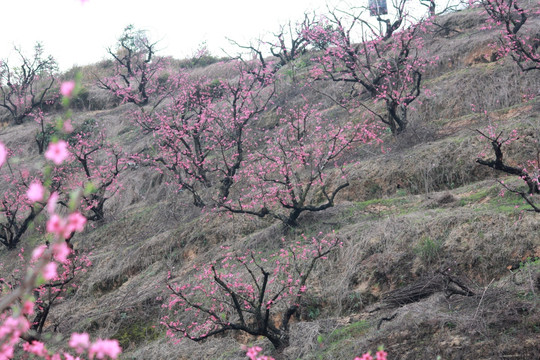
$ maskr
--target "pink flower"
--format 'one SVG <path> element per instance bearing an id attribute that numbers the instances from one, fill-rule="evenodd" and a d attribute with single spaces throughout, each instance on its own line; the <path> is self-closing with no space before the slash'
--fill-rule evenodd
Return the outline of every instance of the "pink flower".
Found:
<path id="1" fill-rule="evenodd" d="M 90 343 L 89 334 L 85 333 L 77 334 L 79 333 L 72 333 L 69 343 L 68 343 L 71 348 L 75 349 L 76 352 L 80 354 L 81 353 L 85 351 L 90 345 Z"/>
<path id="2" fill-rule="evenodd" d="M 8 344 L 4 344 L 1 346 L 0 347 L 0 360 L 8 360 L 13 358 L 14 354 L 14 348 L 12 345 L 11 347 L 9 343 Z"/>
<path id="3" fill-rule="evenodd" d="M 253 346 L 255 347 L 248 348 L 246 355 L 248 357 L 252 360 L 256 360 L 257 356 L 262 350 L 262 348 L 258 346 Z"/>
<path id="4" fill-rule="evenodd" d="M 71 97 L 73 91 L 75 87 L 75 82 L 73 81 L 65 81 L 67 82 L 63 82 L 61 85 L 60 91 L 63 96 L 67 97 Z"/>
<path id="5" fill-rule="evenodd" d="M 44 194 L 44 189 L 41 183 L 37 180 L 35 180 L 29 186 L 26 194 L 29 200 L 33 203 L 38 202 L 43 200 Z"/>
<path id="6" fill-rule="evenodd" d="M 27 343 L 23 344 L 23 349 L 27 352 L 35 354 L 35 355 L 43 357 L 47 355 L 47 351 L 43 343 L 35 340 L 30 343 Z"/>
<path id="7" fill-rule="evenodd" d="M 363 357 L 355 357 L 355 359 L 353 360 L 373 360 L 373 357 L 368 353 L 366 353 L 361 356 Z"/>
<path id="8" fill-rule="evenodd" d="M 7 158 L 8 152 L 4 144 L 0 142 L 0 169 L 5 162 Z"/>
<path id="9" fill-rule="evenodd" d="M 117 340 L 104 340 L 98 339 L 95 343 L 91 345 L 88 353 L 90 358 L 92 359 L 95 353 L 97 359 L 104 359 L 106 355 L 115 360 L 121 352 L 121 348 Z"/>
<path id="10" fill-rule="evenodd" d="M 57 165 L 59 165 L 65 160 L 66 160 L 69 155 L 69 153 L 67 149 L 68 145 L 65 141 L 59 140 L 58 142 L 49 144 L 49 146 L 45 154 L 46 158 L 52 161 Z"/>
<path id="11" fill-rule="evenodd" d="M 65 353 L 63 354 L 65 359 L 66 360 L 81 360 L 80 357 L 75 357 L 69 354 L 69 353 Z"/>
<path id="12" fill-rule="evenodd" d="M 25 180 L 27 180 L 30 175 L 29 171 L 26 169 L 24 169 L 20 171 L 21 175 L 21 177 Z"/>
<path id="13" fill-rule="evenodd" d="M 30 328 L 30 324 L 26 318 L 21 316 L 17 317 L 10 316 L 5 320 L 0 328 L 0 339 L 3 339 L 11 333 L 12 333 L 18 337 L 21 333 L 25 332 Z"/>
<path id="14" fill-rule="evenodd" d="M 22 311 L 22 313 L 28 315 L 32 315 L 34 311 L 34 304 L 32 301 L 28 300 L 23 304 Z"/>
<path id="15" fill-rule="evenodd" d="M 80 232 L 82 232 L 87 221 L 87 219 L 82 215 L 78 212 L 73 212 L 75 213 L 70 214 L 68 218 L 68 223 L 67 227 L 70 231 L 71 232 L 75 231 Z"/>
<path id="16" fill-rule="evenodd" d="M 66 242 L 61 242 L 63 243 L 55 243 L 53 246 L 53 253 L 54 257 L 58 262 L 65 263 L 67 262 L 67 258 L 71 251 Z"/>
<path id="17" fill-rule="evenodd" d="M 46 227 L 46 231 L 49 233 L 55 234 L 57 236 L 63 236 L 66 229 L 65 221 L 56 214 L 53 214 L 49 220 L 47 222 Z"/>
<path id="18" fill-rule="evenodd" d="M 50 215 L 53 215 L 55 210 L 58 199 L 58 197 L 59 197 L 57 192 L 53 192 L 49 197 L 47 204 L 47 208 Z"/>
<path id="19" fill-rule="evenodd" d="M 39 259 L 47 248 L 47 246 L 45 245 L 40 245 L 33 250 L 32 255 L 32 261 L 35 261 Z"/>
<path id="20" fill-rule="evenodd" d="M 50 262 L 44 267 L 43 272 L 42 274 L 45 280 L 48 281 L 53 279 L 57 277 L 57 267 L 56 263 L 52 262 Z"/>
<path id="21" fill-rule="evenodd" d="M 379 360 L 387 360 L 387 353 L 385 351 L 381 350 L 380 350 L 378 351 L 377 351 L 376 355 L 376 359 Z"/>
<path id="22" fill-rule="evenodd" d="M 67 119 L 63 124 L 63 128 L 64 132 L 69 133 L 70 133 L 74 130 L 73 126 L 71 122 L 71 119 Z"/>

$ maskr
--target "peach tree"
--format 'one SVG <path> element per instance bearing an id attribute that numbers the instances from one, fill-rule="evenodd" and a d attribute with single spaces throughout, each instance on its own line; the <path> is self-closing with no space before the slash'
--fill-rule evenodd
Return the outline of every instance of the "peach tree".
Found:
<path id="1" fill-rule="evenodd" d="M 162 318 L 162 324 L 168 328 L 168 335 L 175 340 L 186 338 L 195 341 L 201 341 L 213 336 L 232 331 L 239 331 L 255 336 L 262 336 L 268 339 L 276 349 L 282 349 L 288 346 L 290 337 L 289 330 L 290 319 L 298 312 L 303 294 L 307 291 L 309 278 L 319 261 L 325 259 L 335 249 L 340 246 L 340 242 L 334 238 L 329 239 L 305 238 L 303 240 L 284 247 L 275 253 L 265 255 L 260 252 L 248 251 L 242 253 L 228 252 L 220 260 L 194 268 L 196 272 L 191 282 L 175 282 L 173 273 L 169 273 L 168 286 L 170 293 L 167 301 L 163 306 L 169 309 L 170 313 Z"/>

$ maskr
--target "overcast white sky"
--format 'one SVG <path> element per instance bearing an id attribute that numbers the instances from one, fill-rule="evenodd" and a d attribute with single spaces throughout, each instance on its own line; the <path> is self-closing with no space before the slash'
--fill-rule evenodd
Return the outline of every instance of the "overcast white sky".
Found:
<path id="1" fill-rule="evenodd" d="M 14 58 L 13 45 L 20 46 L 26 54 L 31 54 L 35 41 L 41 41 L 47 54 L 53 55 L 59 63 L 61 69 L 65 70 L 74 65 L 83 65 L 95 62 L 107 57 L 106 47 L 113 46 L 127 24 L 133 24 L 138 28 L 147 29 L 151 39 L 159 42 L 160 54 L 183 58 L 193 53 L 204 40 L 213 54 L 223 56 L 219 49 L 229 46 L 226 37 L 236 40 L 240 43 L 246 43 L 268 32 L 277 30 L 279 25 L 291 19 L 300 19 L 306 9 L 325 11 L 327 1 L 336 4 L 339 0 L 187 0 L 88 0 L 82 4 L 80 0 L 0 0 L 0 17 L 3 29 L 0 35 L 0 59 Z"/>

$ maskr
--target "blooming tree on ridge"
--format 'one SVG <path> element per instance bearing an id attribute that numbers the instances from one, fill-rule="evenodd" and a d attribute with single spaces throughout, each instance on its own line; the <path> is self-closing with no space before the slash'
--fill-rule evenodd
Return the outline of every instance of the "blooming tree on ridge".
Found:
<path id="1" fill-rule="evenodd" d="M 407 115 L 411 104 L 420 94 L 421 90 L 422 74 L 428 62 L 425 55 L 420 56 L 419 51 L 422 47 L 420 34 L 426 24 L 418 23 L 398 32 L 392 32 L 391 37 L 387 39 L 383 36 L 364 34 L 361 43 L 354 43 L 353 36 L 356 27 L 362 24 L 361 15 L 346 14 L 345 18 L 336 11 L 331 13 L 325 19 L 305 31 L 305 37 L 316 43 L 322 37 L 327 38 L 331 45 L 321 54 L 314 59 L 318 64 L 311 72 L 315 80 L 328 80 L 352 85 L 354 90 L 352 98 L 345 100 L 345 106 L 364 109 L 383 123 L 388 126 L 393 135 L 397 135 L 405 131 L 408 123 Z M 362 101 L 358 92 L 363 89 L 374 103 L 382 102 L 385 107 L 386 113 L 380 113 L 366 101 Z M 360 90 L 354 87 L 361 86 Z"/>
<path id="2" fill-rule="evenodd" d="M 522 71 L 540 70 L 540 55 L 538 52 L 540 45 L 540 33 L 531 29 L 524 30 L 527 20 L 539 14 L 538 10 L 531 9 L 527 9 L 524 2 L 516 0 L 482 0 L 479 2 L 489 16 L 489 25 L 500 28 L 501 32 L 499 52 L 503 55 L 510 55 Z"/>
<path id="3" fill-rule="evenodd" d="M 0 61 L 0 106 L 8 111 L 12 120 L 16 124 L 20 124 L 35 110 L 43 106 L 52 92 L 52 88 L 56 81 L 54 75 L 57 69 L 57 64 L 52 56 L 45 56 L 43 48 L 41 44 L 37 43 L 34 48 L 34 53 L 32 57 L 27 57 L 19 48 L 14 49 L 19 56 L 21 65 L 16 68 L 9 64 L 7 60 Z"/>
<path id="4" fill-rule="evenodd" d="M 158 88 L 157 76 L 162 66 L 163 60 L 155 57 L 156 47 L 157 43 L 152 43 L 148 38 L 144 30 L 136 30 L 132 24 L 125 28 L 123 33 L 118 42 L 116 49 L 108 49 L 108 53 L 114 58 L 115 73 L 112 77 L 108 77 L 103 79 L 97 79 L 98 86 L 109 91 L 124 102 L 129 102 L 141 106 L 147 105 L 150 97 L 157 92 Z"/>

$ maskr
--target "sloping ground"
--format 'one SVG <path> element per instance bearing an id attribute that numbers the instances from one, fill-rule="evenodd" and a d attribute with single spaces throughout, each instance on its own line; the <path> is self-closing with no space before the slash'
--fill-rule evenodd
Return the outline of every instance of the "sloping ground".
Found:
<path id="1" fill-rule="evenodd" d="M 511 62 L 491 60 L 487 44 L 494 41 L 496 33 L 477 29 L 483 22 L 478 12 L 468 10 L 440 19 L 454 30 L 426 40 L 428 52 L 439 54 L 440 61 L 429 69 L 426 84 L 433 94 L 422 98 L 408 132 L 398 139 L 387 139 L 388 153 L 359 151 L 359 162 L 351 171 L 351 185 L 340 194 L 337 206 L 323 212 L 301 216 L 299 228 L 285 233 L 281 225 L 268 220 L 201 212 L 190 205 L 190 198 L 165 186 L 167 179 L 145 166 L 123 174 L 124 192 L 108 204 L 108 219 L 74 238 L 75 249 L 91 252 L 93 266 L 84 277 L 81 287 L 52 310 L 46 331 L 56 330 L 59 336 L 50 340 L 62 343 L 62 335 L 86 330 L 96 336 L 118 338 L 125 350 L 123 359 L 245 359 L 240 344 L 260 344 L 268 354 L 289 359 L 347 359 L 383 344 L 392 359 L 457 359 L 540 358 L 540 261 L 540 215 L 528 212 L 521 199 L 509 194 L 501 198 L 494 171 L 478 166 L 474 160 L 486 147 L 474 130 L 497 120 L 502 130 L 521 129 L 540 125 L 540 102 L 536 99 L 524 101 L 540 87 L 540 74 L 521 74 Z M 282 236 L 290 240 L 302 234 L 326 233 L 334 230 L 344 246 L 317 269 L 307 295 L 303 300 L 301 316 L 293 323 L 291 346 L 282 354 L 274 354 L 268 341 L 235 334 L 209 340 L 201 344 L 185 341 L 177 345 L 169 343 L 159 322 L 167 272 L 174 267 L 175 276 L 188 277 L 193 266 L 217 258 L 224 244 L 236 249 L 272 250 L 279 248 Z M 139 152 L 151 145 L 151 138 L 142 134 L 129 120 L 129 105 L 116 106 L 104 96 L 99 110 L 75 113 L 75 125 L 92 118 L 107 128 L 108 136 L 131 152 Z M 4 129 L 0 138 L 8 145 L 27 144 L 25 160 L 37 158 L 32 142 L 34 123 Z M 520 162 L 529 156 L 526 137 L 508 149 L 508 158 Z M 471 112 L 471 103 L 492 112 L 489 119 Z M 0 262 L 9 267 L 11 254 L 1 249 Z M 468 291 L 460 293 L 449 279 L 458 280 Z M 219 64 L 198 71 L 219 74 Z M 28 248 L 36 238 L 30 234 L 22 243 Z M 503 178 L 507 182 L 520 185 L 517 179 Z"/>

